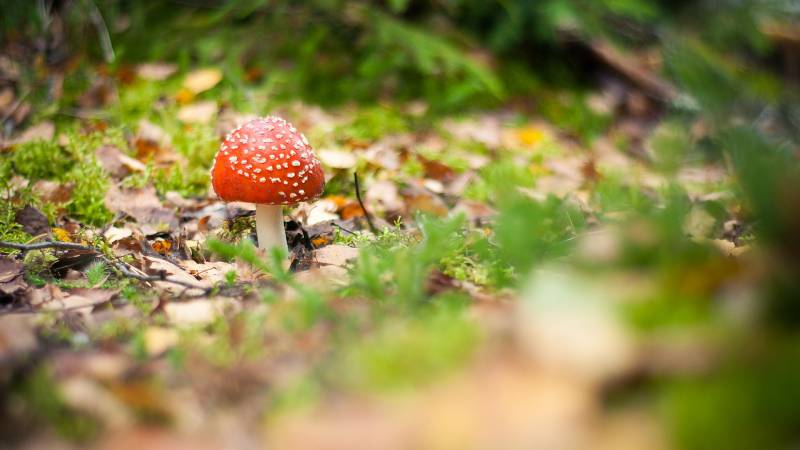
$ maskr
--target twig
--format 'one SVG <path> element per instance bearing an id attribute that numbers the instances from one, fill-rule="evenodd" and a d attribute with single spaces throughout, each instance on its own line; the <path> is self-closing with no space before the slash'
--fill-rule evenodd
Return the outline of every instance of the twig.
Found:
<path id="1" fill-rule="evenodd" d="M 106 257 L 99 249 L 89 246 L 67 242 L 51 241 L 29 244 L 22 244 L 10 242 L 0 241 L 0 248 L 9 248 L 24 251 L 22 252 L 50 248 L 95 251 L 103 260 L 119 272 L 122 276 L 146 282 L 152 282 L 161 281 L 185 287 L 188 289 L 196 289 L 200 290 L 207 295 L 213 290 L 213 287 L 207 287 L 177 279 L 167 277 L 164 271 L 160 271 L 158 275 L 146 275 L 134 273 L 127 268 L 128 264 L 118 261 L 114 261 Z"/>
<path id="2" fill-rule="evenodd" d="M 372 221 L 371 216 L 364 204 L 361 196 L 359 182 L 359 178 L 357 172 L 354 172 L 354 177 L 355 191 L 358 202 L 364 214 L 370 229 L 373 234 L 377 234 L 377 230 Z"/>
<path id="3" fill-rule="evenodd" d="M 356 235 L 356 233 L 336 223 L 333 223 L 332 221 L 331 225 L 351 235 Z"/>
<path id="4" fill-rule="evenodd" d="M 90 9 L 90 19 L 96 28 L 104 58 L 107 63 L 113 63 L 115 59 L 115 54 L 111 40 L 109 31 L 101 12 L 97 6 L 93 1 L 89 0 L 88 2 Z"/>
<path id="5" fill-rule="evenodd" d="M 24 252 L 26 251 L 44 249 L 48 248 L 69 249 L 99 251 L 99 250 L 93 247 L 83 245 L 69 242 L 52 241 L 48 241 L 30 244 L 23 244 L 10 242 L 0 241 L 0 247 L 20 250 Z"/>

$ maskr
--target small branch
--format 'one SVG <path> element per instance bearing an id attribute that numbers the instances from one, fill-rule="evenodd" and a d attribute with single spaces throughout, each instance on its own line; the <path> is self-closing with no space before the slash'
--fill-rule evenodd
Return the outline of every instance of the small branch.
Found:
<path id="1" fill-rule="evenodd" d="M 377 234 L 376 226 L 373 224 L 371 216 L 364 204 L 361 196 L 359 182 L 359 178 L 357 172 L 354 172 L 354 177 L 355 191 L 358 202 L 364 214 L 370 229 L 373 234 Z"/>
<path id="2" fill-rule="evenodd" d="M 101 12 L 97 6 L 93 1 L 89 0 L 88 2 L 90 9 L 89 13 L 91 22 L 93 23 L 97 30 L 98 36 L 105 61 L 108 63 L 114 62 L 115 58 L 115 54 L 111 40 L 109 31 Z"/>
<path id="3" fill-rule="evenodd" d="M 331 225 L 351 235 L 356 235 L 356 233 L 336 223 L 331 223 Z"/>
<path id="4" fill-rule="evenodd" d="M 10 242 L 0 241 L 0 247 L 20 250 L 24 252 L 34 250 L 51 248 L 64 249 L 87 250 L 100 252 L 94 247 L 68 242 L 52 241 L 48 241 L 31 244 L 23 244 Z"/>
<path id="5" fill-rule="evenodd" d="M 96 252 L 103 260 L 119 272 L 122 276 L 146 282 L 152 282 L 161 281 L 177 285 L 182 286 L 188 289 L 196 289 L 200 290 L 206 295 L 212 291 L 214 287 L 207 287 L 177 279 L 167 277 L 165 271 L 160 271 L 158 275 L 152 275 L 138 274 L 129 270 L 126 263 L 117 261 L 113 261 L 104 255 L 99 249 L 89 246 L 67 242 L 51 241 L 29 244 L 22 244 L 10 242 L 0 241 L 0 248 L 9 248 L 24 251 L 22 252 L 51 248 L 61 249 L 84 250 Z"/>

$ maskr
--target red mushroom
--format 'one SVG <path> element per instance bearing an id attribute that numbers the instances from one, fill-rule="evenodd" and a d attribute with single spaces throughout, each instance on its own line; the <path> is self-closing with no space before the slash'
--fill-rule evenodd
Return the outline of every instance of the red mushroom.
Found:
<path id="1" fill-rule="evenodd" d="M 292 204 L 317 198 L 323 192 L 324 178 L 321 166 L 305 136 L 284 119 L 272 116 L 253 120 L 238 127 L 229 133 L 221 145 L 211 170 L 211 181 L 214 190 L 223 201 L 242 201 L 256 204 L 256 224 L 259 248 L 266 249 L 277 247 L 287 250 L 282 211 L 282 205 Z"/>

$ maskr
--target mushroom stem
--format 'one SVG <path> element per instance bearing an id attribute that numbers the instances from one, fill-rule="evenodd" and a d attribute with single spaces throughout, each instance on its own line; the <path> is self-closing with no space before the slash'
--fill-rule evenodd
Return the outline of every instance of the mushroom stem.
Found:
<path id="1" fill-rule="evenodd" d="M 282 209 L 282 205 L 256 204 L 256 225 L 258 241 L 258 248 L 268 250 L 274 247 L 278 247 L 288 254 L 288 248 L 284 228 Z"/>

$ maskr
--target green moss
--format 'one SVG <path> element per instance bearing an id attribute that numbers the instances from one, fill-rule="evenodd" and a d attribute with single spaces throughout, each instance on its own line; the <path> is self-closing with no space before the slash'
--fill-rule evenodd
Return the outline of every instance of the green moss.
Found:
<path id="1" fill-rule="evenodd" d="M 352 121 L 336 129 L 336 134 L 348 138 L 362 140 L 376 140 L 386 135 L 402 133 L 409 130 L 409 125 L 406 117 L 393 107 L 378 106 L 359 109 Z"/>
<path id="2" fill-rule="evenodd" d="M 68 172 L 76 163 L 75 156 L 70 150 L 63 148 L 54 141 L 35 140 L 16 146 L 12 151 L 6 163 L 2 165 L 3 179 L 13 174 L 24 177 L 31 181 L 46 179 L 58 179 Z"/>
<path id="3" fill-rule="evenodd" d="M 106 173 L 93 159 L 77 166 L 64 178 L 75 183 L 75 187 L 72 193 L 72 197 L 65 207 L 71 216 L 85 223 L 97 226 L 103 225 L 112 219 L 113 215 L 105 206 L 104 198 L 110 182 Z"/>

